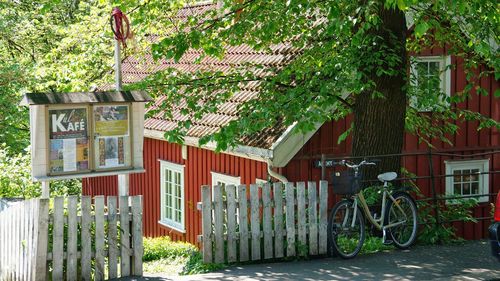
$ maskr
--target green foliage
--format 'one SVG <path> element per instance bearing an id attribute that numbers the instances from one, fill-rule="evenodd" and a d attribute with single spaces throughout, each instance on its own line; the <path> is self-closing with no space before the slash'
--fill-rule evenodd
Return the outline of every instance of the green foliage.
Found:
<path id="1" fill-rule="evenodd" d="M 419 217 L 420 223 L 422 223 L 418 237 L 418 241 L 423 244 L 450 243 L 454 241 L 460 240 L 456 235 L 456 228 L 450 223 L 454 221 L 471 222 L 478 222 L 472 215 L 472 210 L 477 204 L 477 200 L 473 199 L 462 199 L 458 200 L 454 199 L 452 203 L 444 205 L 443 201 L 437 203 L 438 213 L 439 214 L 436 218 L 435 211 L 436 205 L 430 201 L 422 201 L 418 202 Z"/>
<path id="2" fill-rule="evenodd" d="M 349 114 L 356 103 L 360 93 L 369 92 L 373 98 L 388 98 L 387 93 L 379 92 L 370 75 L 390 77 L 408 73 L 408 66 L 401 58 L 401 53 L 418 52 L 424 48 L 449 44 L 449 54 L 465 59 L 464 67 L 469 70 L 468 85 L 460 95 L 462 99 L 448 101 L 451 106 L 439 106 L 431 119 L 409 105 L 405 128 L 425 141 L 435 138 L 446 139 L 446 134 L 457 131 L 453 121 L 445 122 L 445 126 L 435 126 L 444 120 L 466 121 L 464 114 L 455 105 L 465 100 L 471 93 L 485 94 L 476 82 L 478 77 L 494 73 L 498 78 L 500 64 L 496 49 L 489 47 L 488 42 L 498 42 L 498 27 L 500 23 L 496 1 L 475 0 L 469 1 L 426 1 L 404 0 L 369 1 L 264 1 L 260 0 L 242 1 L 223 0 L 220 9 L 200 12 L 195 8 L 180 17 L 176 16 L 181 8 L 191 1 L 170 1 L 152 0 L 139 5 L 134 1 L 120 1 L 119 6 L 125 11 L 133 10 L 134 23 L 140 23 L 137 32 L 138 37 L 157 34 L 158 38 L 149 49 L 154 58 L 178 60 L 189 50 L 198 50 L 198 62 L 207 57 L 222 58 L 226 48 L 243 44 L 257 51 L 273 53 L 276 45 L 286 42 L 303 52 L 285 67 L 279 68 L 272 64 L 260 63 L 245 64 L 222 71 L 199 70 L 192 73 L 181 73 L 177 70 L 169 69 L 149 77 L 145 82 L 132 86 L 166 98 L 160 109 L 178 108 L 188 121 L 180 121 L 177 128 L 167 133 L 168 141 L 182 142 L 189 128 L 206 113 L 214 113 L 222 103 L 229 101 L 239 88 L 251 82 L 258 83 L 260 93 L 256 99 L 245 102 L 239 109 L 239 119 L 230 122 L 219 131 L 200 140 L 201 145 L 214 140 L 219 151 L 238 143 L 243 138 L 275 125 L 286 126 L 296 124 L 296 131 L 310 131 L 320 122 L 339 119 Z M 396 36 L 381 36 L 391 23 L 384 25 L 382 9 L 397 9 L 411 14 L 415 29 L 410 29 L 406 42 L 396 42 Z M 410 99 L 417 95 L 422 106 L 433 105 L 440 93 L 423 93 L 411 89 L 411 76 L 401 91 L 405 91 Z M 485 120 L 476 116 L 482 127 L 499 127 L 498 120 Z M 479 64 L 485 64 L 488 68 L 474 69 Z M 167 119 L 173 111 L 165 109 Z M 341 136 L 340 142 L 348 135 L 348 131 Z M 352 94 L 346 99 L 346 93 Z"/>
<path id="3" fill-rule="evenodd" d="M 222 264 L 204 264 L 202 254 L 194 245 L 184 242 L 172 242 L 169 236 L 164 237 L 150 238 L 144 238 L 144 250 L 143 261 L 145 261 L 144 267 L 146 272 L 153 273 L 169 271 L 173 274 L 187 275 L 208 272 L 223 268 L 226 266 Z"/>
<path id="4" fill-rule="evenodd" d="M 0 171 L 3 171 L 0 174 L 0 197 L 32 198 L 41 196 L 41 188 L 39 183 L 33 183 L 31 176 L 31 154 L 24 152 L 25 153 L 12 154 L 5 144 L 0 147 Z M 78 180 L 61 180 L 51 182 L 50 187 L 51 196 L 76 195 L 81 194 L 81 182 Z"/>
<path id="5" fill-rule="evenodd" d="M 144 238 L 144 250 L 143 261 L 150 261 L 165 258 L 173 260 L 180 257 L 187 258 L 191 255 L 193 251 L 197 251 L 197 249 L 194 245 L 184 242 L 175 242 L 171 241 L 170 237 L 166 236 L 165 237 L 151 238 Z"/>

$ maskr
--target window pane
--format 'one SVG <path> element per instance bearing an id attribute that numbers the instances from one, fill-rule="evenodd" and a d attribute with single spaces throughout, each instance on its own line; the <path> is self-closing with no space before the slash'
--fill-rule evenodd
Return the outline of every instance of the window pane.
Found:
<path id="1" fill-rule="evenodd" d="M 457 195 L 461 195 L 462 193 L 461 188 L 461 184 L 459 183 L 455 183 L 454 186 L 454 194 Z"/>
<path id="2" fill-rule="evenodd" d="M 472 192 L 472 194 L 479 194 L 479 183 L 477 182 L 475 182 L 471 184 Z"/>
<path id="3" fill-rule="evenodd" d="M 471 171 L 471 181 L 477 181 L 475 182 L 479 181 L 479 173 L 480 173 L 479 169 L 474 169 L 472 170 Z"/>
<path id="4" fill-rule="evenodd" d="M 470 195 L 471 193 L 471 184 L 469 183 L 464 183 L 463 186 L 463 195 Z"/>

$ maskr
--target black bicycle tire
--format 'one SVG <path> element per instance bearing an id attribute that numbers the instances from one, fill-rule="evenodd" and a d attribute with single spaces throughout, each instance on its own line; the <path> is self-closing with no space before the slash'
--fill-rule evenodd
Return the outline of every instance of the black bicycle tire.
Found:
<path id="1" fill-rule="evenodd" d="M 388 229 L 388 235 L 392 240 L 394 246 L 400 249 L 407 249 L 412 246 L 415 242 L 417 237 L 418 227 L 418 210 L 415 202 L 413 198 L 406 192 L 399 191 L 392 194 L 392 197 L 396 200 L 399 198 L 404 197 L 411 206 L 412 211 L 412 215 L 414 215 L 414 219 L 412 229 L 412 233 L 409 239 L 405 243 L 401 243 L 395 236 L 394 230 Z M 389 215 L 392 207 L 394 203 L 392 200 L 388 200 L 386 207 L 386 209 L 384 221 L 389 225 Z"/>
<path id="2" fill-rule="evenodd" d="M 359 221 L 360 229 L 360 238 L 357 246 L 353 252 L 347 255 L 340 251 L 335 238 L 334 229 L 334 225 L 333 221 L 334 215 L 337 211 L 342 205 L 347 204 L 351 205 L 354 203 L 350 200 L 343 200 L 336 203 L 332 209 L 329 216 L 328 227 L 328 241 L 331 243 L 328 245 L 330 254 L 334 254 L 344 259 L 350 259 L 356 257 L 362 249 L 364 243 L 366 230 L 365 229 L 365 220 L 364 215 L 361 209 L 357 205 L 358 212 L 357 210 L 357 215 L 356 219 Z"/>

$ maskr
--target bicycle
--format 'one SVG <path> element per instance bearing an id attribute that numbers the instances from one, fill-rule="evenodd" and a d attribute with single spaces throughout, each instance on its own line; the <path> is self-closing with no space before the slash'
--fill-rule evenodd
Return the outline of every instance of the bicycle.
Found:
<path id="1" fill-rule="evenodd" d="M 373 226 L 383 233 L 383 244 L 392 244 L 398 248 L 402 249 L 406 249 L 413 245 L 416 239 L 417 233 L 417 208 L 414 200 L 407 192 L 401 191 L 389 192 L 389 182 L 397 178 L 396 172 L 389 172 L 378 175 L 378 179 L 383 183 L 382 194 L 381 216 L 379 218 L 371 214 L 369 207 L 362 192 L 361 183 L 361 175 L 358 168 L 367 165 L 376 165 L 375 163 L 364 160 L 358 164 L 343 160 L 333 164 L 346 166 L 350 169 L 333 175 L 333 185 L 335 194 L 343 194 L 345 198 L 334 205 L 329 217 L 328 230 L 330 246 L 334 253 L 342 258 L 347 259 L 354 258 L 360 251 L 363 245 L 365 238 L 365 216 Z"/>

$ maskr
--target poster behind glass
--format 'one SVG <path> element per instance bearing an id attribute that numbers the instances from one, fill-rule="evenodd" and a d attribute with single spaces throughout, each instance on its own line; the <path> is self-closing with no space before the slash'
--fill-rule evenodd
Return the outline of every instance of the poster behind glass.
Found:
<path id="1" fill-rule="evenodd" d="M 49 123 L 49 141 L 50 145 L 49 152 L 49 172 L 55 174 L 60 173 L 84 171 L 89 169 L 89 156 L 88 119 L 86 108 L 66 108 L 64 109 L 49 109 L 48 113 Z"/>
<path id="2" fill-rule="evenodd" d="M 129 109 L 129 105 L 108 105 L 104 106 L 94 106 L 94 134 L 96 138 L 95 146 L 96 166 L 99 169 L 104 169 L 122 167 L 129 167 L 131 164 L 130 146 Z"/>

